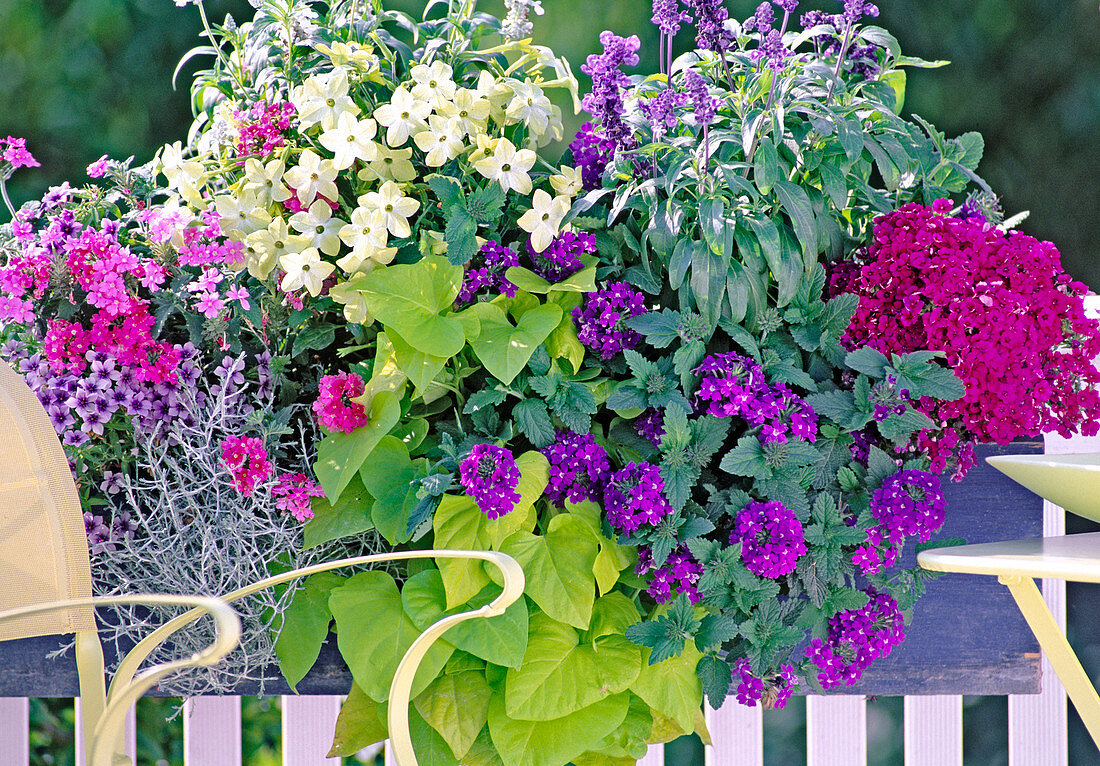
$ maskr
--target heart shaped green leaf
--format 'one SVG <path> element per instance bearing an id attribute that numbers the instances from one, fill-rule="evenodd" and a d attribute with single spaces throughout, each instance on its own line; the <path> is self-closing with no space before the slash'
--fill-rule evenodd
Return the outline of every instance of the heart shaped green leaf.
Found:
<path id="1" fill-rule="evenodd" d="M 396 330 L 409 345 L 423 352 L 448 358 L 458 353 L 466 343 L 462 322 L 452 316 L 442 316 L 442 312 L 449 311 L 462 285 L 463 267 L 450 264 L 447 259 L 439 256 L 429 256 L 414 264 L 404 265 L 393 265 L 373 271 L 362 280 L 360 291 L 366 304 L 368 312 L 385 325 Z"/>
<path id="2" fill-rule="evenodd" d="M 489 701 L 493 693 L 481 671 L 463 671 L 458 673 L 439 676 L 414 702 L 415 708 L 423 718 L 446 742 L 455 757 L 462 759 L 467 753 L 487 721 Z"/>
<path id="3" fill-rule="evenodd" d="M 626 692 L 610 696 L 566 716 L 552 721 L 526 721 L 513 718 L 507 713 L 504 697 L 498 694 L 492 697 L 489 708 L 488 724 L 492 739 L 504 762 L 512 766 L 560 766 L 587 751 L 599 746 L 605 738 L 619 727 L 626 717 L 630 695 Z"/>
<path id="4" fill-rule="evenodd" d="M 377 393 L 372 400 L 368 424 L 350 433 L 336 433 L 327 435 L 317 443 L 318 459 L 314 466 L 315 472 L 330 502 L 337 502 L 353 476 L 358 472 L 377 445 L 397 424 L 401 415 L 400 398 L 392 391 L 385 390 Z"/>
<path id="5" fill-rule="evenodd" d="M 562 308 L 554 303 L 541 305 L 526 312 L 521 316 L 517 325 L 512 325 L 504 311 L 492 303 L 479 303 L 468 311 L 473 311 L 480 323 L 480 333 L 469 342 L 478 358 L 492 375 L 505 384 L 510 384 L 524 367 L 534 352 L 558 326 L 563 316 Z"/>

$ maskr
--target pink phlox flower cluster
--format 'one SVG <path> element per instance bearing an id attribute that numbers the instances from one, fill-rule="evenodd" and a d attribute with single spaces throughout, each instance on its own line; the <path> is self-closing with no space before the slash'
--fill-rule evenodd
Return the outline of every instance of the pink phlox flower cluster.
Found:
<path id="1" fill-rule="evenodd" d="M 306 522 L 314 516 L 311 504 L 311 498 L 322 498 L 326 496 L 322 487 L 303 472 L 293 474 L 284 474 L 277 479 L 271 490 L 271 494 L 278 509 L 292 515 L 300 522 Z"/>
<path id="2" fill-rule="evenodd" d="M 603 498 L 604 488 L 611 474 L 611 467 L 607 451 L 599 444 L 591 434 L 580 434 L 559 430 L 556 442 L 542 451 L 549 461 L 549 482 L 544 495 L 557 506 L 563 507 L 565 502 L 578 503 L 588 500 L 600 502 Z"/>
<path id="3" fill-rule="evenodd" d="M 577 327 L 578 340 L 591 350 L 599 353 L 602 359 L 611 359 L 626 349 L 633 349 L 641 341 L 641 336 L 625 324 L 625 320 L 646 313 L 645 297 L 625 282 L 610 282 L 604 289 L 585 296 L 583 305 L 572 309 L 572 317 Z"/>
<path id="4" fill-rule="evenodd" d="M 763 368 L 751 358 L 730 352 L 708 356 L 693 372 L 702 376 L 697 394 L 700 401 L 709 402 L 706 413 L 719 417 L 739 416 L 753 426 L 761 427 L 761 435 L 765 443 L 783 443 L 791 436 L 813 442 L 817 438 L 817 416 L 812 407 L 782 383 L 772 385 L 768 383 Z"/>
<path id="5" fill-rule="evenodd" d="M 759 502 L 753 500 L 737 514 L 730 538 L 730 545 L 740 543 L 742 560 L 749 571 L 762 577 L 776 579 L 795 570 L 799 558 L 807 553 L 802 524 L 791 510 L 778 501 Z"/>
<path id="6" fill-rule="evenodd" d="M 87 292 L 87 302 L 112 317 L 128 313 L 132 310 L 135 300 L 126 282 L 126 275 L 142 273 L 141 262 L 128 248 L 121 245 L 113 234 L 87 227 L 81 231 L 79 236 L 69 240 L 67 251 L 67 263 L 69 272 L 77 284 Z"/>
<path id="7" fill-rule="evenodd" d="M 635 574 L 641 577 L 648 577 L 647 594 L 659 604 L 663 604 L 671 600 L 680 593 L 686 594 L 693 605 L 699 603 L 702 597 L 697 588 L 697 583 L 703 572 L 703 567 L 692 555 L 686 545 L 680 545 L 670 553 L 663 566 L 655 567 L 651 548 L 644 546 L 638 547 L 638 562 L 635 567 Z"/>
<path id="8" fill-rule="evenodd" d="M 510 449 L 492 444 L 479 444 L 474 446 L 470 453 L 460 464 L 460 482 L 467 494 L 474 499 L 479 509 L 492 521 L 513 511 L 521 496 L 516 492 L 521 476 Z"/>
<path id="9" fill-rule="evenodd" d="M 866 592 L 870 598 L 866 605 L 858 609 L 841 612 L 830 618 L 826 639 L 814 638 L 804 653 L 820 670 L 818 678 L 824 688 L 829 689 L 843 684 L 850 685 L 860 678 L 863 670 L 878 658 L 888 656 L 893 648 L 904 641 L 904 622 L 896 601 L 887 594 L 868 587 Z"/>
<path id="10" fill-rule="evenodd" d="M 873 492 L 870 502 L 870 509 L 878 524 L 867 531 L 867 540 L 852 556 L 853 564 L 857 565 L 865 575 L 876 574 L 895 564 L 907 537 L 914 536 L 921 542 L 927 542 L 931 535 L 942 527 L 945 519 L 946 503 L 939 477 L 929 472 L 913 469 L 904 469 L 890 476 Z"/>
<path id="11" fill-rule="evenodd" d="M 1005 233 L 979 219 L 948 217 L 952 203 L 941 199 L 931 208 L 913 202 L 875 221 L 874 241 L 859 258 L 862 266 L 858 279 L 847 287 L 861 298 L 845 340 L 851 347 L 869 345 L 888 355 L 927 349 L 945 352 L 947 362 L 966 385 L 965 396 L 949 403 L 923 399 L 917 406 L 945 428 L 961 427 L 965 434 L 1004 445 L 1019 436 L 1055 431 L 1066 435 L 1079 428 L 1089 436 L 1100 430 L 1100 374 L 1092 364 L 1100 352 L 1100 334 L 1097 322 L 1085 316 L 1082 298 L 1088 289 L 1062 272 L 1060 253 L 1053 245 L 1020 233 Z M 946 445 L 939 443 L 933 471 L 947 466 Z M 921 436 L 921 445 L 930 446 L 938 437 Z"/>
<path id="12" fill-rule="evenodd" d="M 282 203 L 286 211 L 290 213 L 296 213 L 308 210 L 309 205 L 303 205 L 296 195 L 296 190 L 292 187 L 288 186 L 290 193 L 290 197 Z M 323 195 L 317 194 L 314 201 L 320 200 L 325 202 L 334 211 L 339 210 L 340 206 L 338 202 L 331 200 Z"/>
<path id="13" fill-rule="evenodd" d="M 196 294 L 194 306 L 195 310 L 202 314 L 209 319 L 217 318 L 225 307 L 226 301 L 219 295 L 218 286 L 224 279 L 224 275 L 216 268 L 207 268 L 186 287 L 188 291 Z"/>
<path id="14" fill-rule="evenodd" d="M 217 213 L 209 209 L 202 214 L 203 224 L 183 229 L 184 244 L 179 250 L 179 265 L 185 266 L 205 267 L 219 265 L 238 267 L 244 264 L 246 260 L 243 243 L 225 239 L 219 223 Z"/>
<path id="15" fill-rule="evenodd" d="M 630 462 L 622 469 L 613 473 L 604 495 L 604 506 L 609 523 L 621 533 L 630 534 L 644 524 L 655 526 L 663 519 L 674 512 L 664 494 L 664 482 L 658 466 L 645 462 Z"/>
<path id="16" fill-rule="evenodd" d="M 177 235 L 182 236 L 187 231 L 193 219 L 192 215 L 184 208 L 153 207 L 138 214 L 137 219 L 147 224 L 149 228 L 148 233 L 149 239 L 156 243 L 162 244 L 173 240 Z"/>
<path id="17" fill-rule="evenodd" d="M 39 167 L 40 163 L 34 158 L 26 148 L 26 142 L 24 138 L 16 138 L 9 136 L 5 139 L 0 139 L 0 158 L 13 170 L 22 167 Z"/>
<path id="18" fill-rule="evenodd" d="M 353 433 L 356 429 L 368 424 L 369 418 L 363 405 L 350 400 L 365 393 L 365 383 L 362 377 L 354 373 L 347 372 L 339 374 L 323 376 L 319 383 L 319 395 L 313 406 L 313 413 L 318 424 L 330 433 Z"/>
<path id="19" fill-rule="evenodd" d="M 259 437 L 241 436 L 230 436 L 222 442 L 221 449 L 222 462 L 232 475 L 232 485 L 242 495 L 252 494 L 257 485 L 267 481 L 272 471 L 272 466 L 262 440 Z"/>
<path id="20" fill-rule="evenodd" d="M 155 383 L 175 382 L 175 370 L 180 362 L 180 351 L 169 344 L 154 340 L 151 334 L 156 321 L 149 313 L 147 303 L 134 299 L 127 315 L 111 315 L 102 310 L 93 315 L 91 330 L 86 329 L 79 323 L 53 318 L 48 321 L 43 352 L 54 371 L 82 372 L 86 366 L 85 353 L 90 349 L 111 354 L 123 365 L 134 368 L 136 378 L 142 382 Z"/>
<path id="21" fill-rule="evenodd" d="M 763 707 L 771 709 L 780 709 L 785 706 L 795 688 L 800 684 L 792 666 L 788 663 L 781 666 L 779 672 L 766 680 L 753 675 L 750 661 L 745 657 L 741 657 L 735 662 L 733 670 L 736 675 L 737 686 L 735 692 L 738 703 L 752 708 L 759 702 L 763 702 Z"/>
<path id="22" fill-rule="evenodd" d="M 234 120 L 236 124 L 238 140 L 236 146 L 238 156 L 256 155 L 267 156 L 273 153 L 276 149 L 286 145 L 286 135 L 289 130 L 296 111 L 292 103 L 280 101 L 274 103 L 258 102 L 245 109 L 234 110 Z"/>
<path id="23" fill-rule="evenodd" d="M 109 169 L 110 159 L 108 155 L 103 155 L 102 157 L 89 165 L 86 171 L 89 178 L 96 179 L 105 176 Z"/>

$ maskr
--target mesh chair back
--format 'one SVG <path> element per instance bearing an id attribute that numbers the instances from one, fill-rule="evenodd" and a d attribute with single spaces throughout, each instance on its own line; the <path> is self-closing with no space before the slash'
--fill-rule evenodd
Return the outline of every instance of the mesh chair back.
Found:
<path id="1" fill-rule="evenodd" d="M 0 610 L 60 600 L 92 597 L 88 544 L 78 495 L 63 449 L 46 411 L 25 380 L 0 360 L 0 585 Z M 94 618 L 90 606 L 22 618 L 0 624 L 0 640 L 95 630 Z"/>

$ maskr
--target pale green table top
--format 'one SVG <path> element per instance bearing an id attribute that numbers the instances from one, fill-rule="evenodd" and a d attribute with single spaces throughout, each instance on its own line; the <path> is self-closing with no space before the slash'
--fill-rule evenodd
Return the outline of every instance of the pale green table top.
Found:
<path id="1" fill-rule="evenodd" d="M 1083 582 L 1100 582 L 1100 532 L 959 546 L 926 550 L 918 554 L 917 560 L 922 567 L 934 571 L 988 575 L 1008 575 L 1052 578 Z"/>

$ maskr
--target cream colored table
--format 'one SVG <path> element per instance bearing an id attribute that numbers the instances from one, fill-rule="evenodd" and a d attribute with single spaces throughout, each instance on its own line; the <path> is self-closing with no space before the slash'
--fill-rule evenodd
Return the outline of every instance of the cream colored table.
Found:
<path id="1" fill-rule="evenodd" d="M 1100 532 L 923 550 L 916 559 L 922 567 L 934 571 L 996 576 L 1008 588 L 1066 690 L 1095 743 L 1100 749 L 1100 698 L 1035 584 L 1034 578 L 1051 578 L 1080 582 L 1100 583 Z M 1093 520 L 1100 520 L 1100 455 L 1030 455 L 990 458 L 990 463 L 1023 485 L 1072 512 Z"/>

